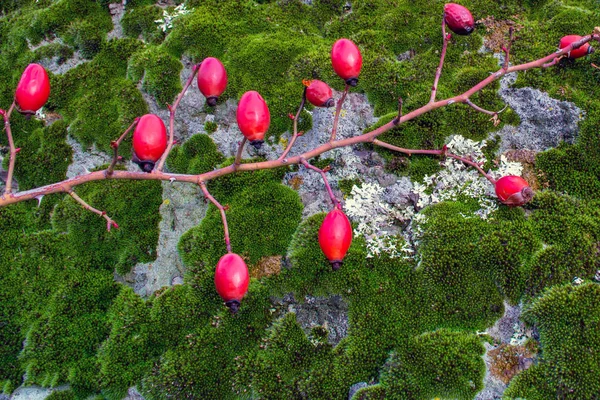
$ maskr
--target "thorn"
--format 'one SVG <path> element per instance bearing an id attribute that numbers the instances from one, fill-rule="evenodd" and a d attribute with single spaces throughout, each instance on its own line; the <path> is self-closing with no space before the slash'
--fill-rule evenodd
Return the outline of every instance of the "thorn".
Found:
<path id="1" fill-rule="evenodd" d="M 452 36 L 451 33 L 447 33 L 446 38 L 447 41 L 451 40 Z"/>
<path id="2" fill-rule="evenodd" d="M 288 116 L 291 120 L 295 120 L 295 116 L 293 114 L 289 113 Z"/>
<path id="3" fill-rule="evenodd" d="M 304 131 L 301 131 L 297 133 L 298 138 L 299 137 L 303 135 L 304 133 Z"/>
<path id="4" fill-rule="evenodd" d="M 117 147 L 117 142 L 113 140 L 112 142 L 111 140 L 110 147 L 114 149 L 115 148 Z"/>
<path id="5" fill-rule="evenodd" d="M 117 159 L 118 161 L 122 161 L 123 159 L 123 157 L 122 156 L 118 156 Z"/>
<path id="6" fill-rule="evenodd" d="M 323 167 L 323 172 L 327 172 L 331 170 L 331 165 L 327 165 L 324 169 Z"/>
<path id="7" fill-rule="evenodd" d="M 223 205 L 223 210 L 226 211 L 230 209 L 228 208 L 230 208 L 228 204 L 227 203 L 224 207 Z"/>
<path id="8" fill-rule="evenodd" d="M 176 181 L 176 178 L 174 177 L 172 177 L 169 179 L 170 183 L 174 183 L 172 182 Z"/>
<path id="9" fill-rule="evenodd" d="M 15 150 L 15 154 L 19 153 L 21 150 L 21 148 L 16 148 Z"/>
<path id="10" fill-rule="evenodd" d="M 36 196 L 35 198 L 38 202 L 38 203 L 37 207 L 39 208 L 41 204 L 42 200 L 44 196 L 45 195 L 38 195 L 40 196 Z"/>

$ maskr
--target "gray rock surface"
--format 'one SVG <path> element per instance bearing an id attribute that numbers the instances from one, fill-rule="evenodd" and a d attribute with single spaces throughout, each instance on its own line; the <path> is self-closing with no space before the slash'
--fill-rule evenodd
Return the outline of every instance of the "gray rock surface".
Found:
<path id="1" fill-rule="evenodd" d="M 118 38 L 123 38 L 123 30 L 121 24 L 121 20 L 125 12 L 125 4 L 126 0 L 125 1 L 114 3 L 109 4 L 109 8 L 113 24 L 113 30 L 107 34 L 107 40 Z"/>
<path id="2" fill-rule="evenodd" d="M 81 64 L 88 61 L 82 57 L 79 51 L 75 51 L 71 58 L 62 62 L 59 57 L 46 58 L 36 61 L 46 69 L 51 72 L 59 75 L 63 74 Z M 60 38 L 56 38 L 50 41 L 46 40 L 42 40 L 37 46 L 29 45 L 30 50 L 34 51 L 39 48 L 54 43 L 64 44 Z"/>
<path id="3" fill-rule="evenodd" d="M 517 78 L 517 73 L 511 73 L 501 78 L 499 95 L 519 116 L 522 122 L 517 126 L 505 125 L 500 131 L 491 133 L 490 138 L 499 135 L 501 139 L 500 154 L 510 149 L 527 149 L 537 151 L 543 151 L 556 146 L 561 142 L 573 143 L 578 133 L 578 122 L 584 118 L 584 112 L 573 103 L 554 99 L 544 92 L 531 88 L 511 88 Z M 499 59 L 499 64 L 503 63 L 504 57 L 501 53 L 493 55 Z"/>
<path id="4" fill-rule="evenodd" d="M 361 389 L 369 386 L 369 384 L 365 382 L 360 382 L 355 384 L 354 384 L 350 387 L 349 391 L 348 400 L 352 400 L 352 397 Z"/>
<path id="5" fill-rule="evenodd" d="M 69 135 L 66 141 L 72 147 L 73 153 L 73 162 L 68 166 L 66 175 L 68 179 L 88 173 L 92 170 L 102 165 L 110 163 L 112 160 L 112 156 L 102 151 L 96 149 L 95 145 L 85 150 L 79 142 Z M 129 160 L 124 164 L 121 162 L 117 165 L 125 165 L 128 171 L 140 171 L 139 167 Z"/>
<path id="6" fill-rule="evenodd" d="M 136 387 L 132 387 L 128 389 L 128 393 L 126 397 L 122 400 L 144 400 L 144 397 L 138 392 Z"/>
<path id="7" fill-rule="evenodd" d="M 20 387 L 15 390 L 10 397 L 3 397 L 3 395 L 0 395 L 0 400 L 6 400 L 4 399 L 15 400 L 42 400 L 49 396 L 53 392 L 66 390 L 70 387 L 67 385 L 63 385 L 55 388 L 46 388 L 35 386 Z"/>

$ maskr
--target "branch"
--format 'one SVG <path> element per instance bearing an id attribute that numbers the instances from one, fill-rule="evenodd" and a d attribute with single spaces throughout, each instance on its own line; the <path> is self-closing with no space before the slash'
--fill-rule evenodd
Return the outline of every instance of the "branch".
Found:
<path id="1" fill-rule="evenodd" d="M 404 115 L 397 121 L 393 120 L 370 132 L 361 135 L 326 143 L 300 155 L 288 158 L 285 163 L 281 160 L 274 160 L 242 164 L 236 168 L 232 165 L 197 175 L 165 173 L 161 171 L 155 171 L 150 174 L 142 172 L 114 171 L 110 177 L 106 176 L 105 171 L 96 171 L 52 184 L 29 190 L 2 196 L 0 198 L 0 207 L 36 198 L 44 195 L 56 193 L 67 193 L 73 188 L 84 183 L 95 181 L 110 179 L 143 180 L 174 180 L 197 184 L 239 171 L 251 171 L 275 168 L 301 163 L 301 159 L 307 160 L 336 148 L 358 144 L 375 142 L 376 137 L 395 128 L 400 124 L 406 122 L 431 111 L 457 102 L 462 103 L 472 95 L 478 92 L 503 75 L 504 70 L 501 69 L 478 83 L 470 89 L 459 95 L 432 103 L 427 104 Z M 600 41 L 600 34 L 587 35 L 587 36 L 565 48 L 537 60 L 531 62 L 509 67 L 506 73 L 516 72 L 540 67 L 544 64 L 592 40 Z M 429 152 L 433 150 L 415 150 L 412 154 L 437 154 Z"/>
<path id="2" fill-rule="evenodd" d="M 436 76 L 435 74 L 434 82 L 432 87 L 432 91 L 429 103 L 433 103 L 435 100 L 437 89 L 438 84 L 441 74 L 447 49 L 447 45 L 451 38 L 451 34 L 447 34 L 445 28 L 445 14 L 442 17 L 442 28 L 443 44 L 439 64 L 436 70 Z"/>
<path id="3" fill-rule="evenodd" d="M 402 116 L 403 99 L 400 97 L 399 96 L 398 103 L 398 112 L 397 117 L 393 120 L 393 124 L 398 125 Z"/>
<path id="4" fill-rule="evenodd" d="M 226 245 L 227 251 L 228 253 L 232 253 L 230 240 L 228 226 L 226 217 L 225 212 L 227 208 L 221 205 L 207 190 L 206 185 L 204 181 L 200 181 L 199 184 L 206 198 L 218 208 L 220 212 L 224 228 L 224 237 Z"/>
<path id="5" fill-rule="evenodd" d="M 465 103 L 477 111 L 488 115 L 491 115 L 493 117 L 489 120 L 493 122 L 494 126 L 497 126 L 500 122 L 500 118 L 499 120 L 498 115 L 507 109 L 508 105 L 506 105 L 500 110 L 496 112 L 497 111 L 490 111 L 482 108 L 476 105 L 469 100 L 471 99 L 467 99 L 466 98 Z"/>
<path id="6" fill-rule="evenodd" d="M 325 174 L 325 172 L 329 169 L 322 170 L 317 167 L 310 164 L 309 164 L 307 160 L 303 158 L 300 158 L 300 162 L 307 168 L 315 171 L 320 173 L 324 182 L 325 185 L 328 193 L 335 208 L 341 208 L 340 203 L 334 195 L 330 185 Z"/>
<path id="7" fill-rule="evenodd" d="M 174 123 L 175 113 L 178 106 L 183 97 L 188 89 L 192 84 L 195 76 L 199 69 L 200 64 L 195 64 L 192 68 L 192 73 L 188 79 L 182 90 L 177 97 L 173 105 L 167 105 L 170 112 L 169 129 L 169 140 L 168 145 L 164 153 L 156 167 L 155 171 L 161 172 L 163 168 L 167 158 L 172 148 L 174 140 Z"/>
<path id="8" fill-rule="evenodd" d="M 502 50 L 503 50 L 505 54 L 505 58 L 503 66 L 503 70 L 506 71 L 508 70 L 509 64 L 510 52 L 513 39 L 513 27 L 509 27 L 509 42 L 507 47 L 502 46 Z"/>
<path id="9" fill-rule="evenodd" d="M 345 89 L 341 98 L 340 99 L 337 104 L 332 131 L 331 137 L 330 139 L 330 143 L 334 143 L 336 136 L 338 123 L 339 121 L 339 117 L 341 110 L 343 102 L 344 102 L 349 89 L 349 84 L 345 84 Z"/>
<path id="10" fill-rule="evenodd" d="M 241 142 L 240 142 L 236 156 L 234 162 L 234 166 L 236 170 L 238 170 L 237 169 L 241 163 L 242 154 L 244 146 L 246 143 L 247 139 L 245 136 Z"/>
<path id="11" fill-rule="evenodd" d="M 120 144 L 132 129 L 136 126 L 139 121 L 139 117 L 135 118 L 133 122 L 120 137 L 116 141 L 112 141 L 110 145 L 114 150 L 114 154 L 113 159 L 109 167 L 107 168 L 106 173 L 109 177 L 113 174 L 114 168 L 116 164 L 119 159 L 118 152 L 118 148 Z"/>
<path id="12" fill-rule="evenodd" d="M 75 192 L 71 190 L 68 193 L 72 198 L 80 204 L 86 209 L 90 211 L 103 217 L 107 222 L 107 232 L 108 230 L 110 233 L 111 227 L 119 228 L 118 224 L 113 220 L 109 217 L 107 215 L 105 211 L 101 211 L 91 206 L 78 196 Z"/>
<path id="13" fill-rule="evenodd" d="M 11 130 L 10 119 L 11 114 L 15 107 L 15 102 L 14 100 L 8 111 L 0 109 L 0 113 L 4 120 L 4 124 L 7 135 L 10 148 L 9 166 L 5 189 L 5 195 L 11 193 L 12 189 L 12 183 L 15 163 L 16 161 L 16 155 L 20 149 L 16 149 L 14 143 Z"/>
<path id="14" fill-rule="evenodd" d="M 293 135 L 288 145 L 285 150 L 279 158 L 279 160 L 285 160 L 285 158 L 293 146 L 298 136 L 302 135 L 297 132 L 297 122 L 301 113 L 302 109 L 303 109 L 305 104 L 306 98 L 307 87 L 305 85 L 304 89 L 301 102 L 298 110 L 294 118 L 293 127 Z"/>

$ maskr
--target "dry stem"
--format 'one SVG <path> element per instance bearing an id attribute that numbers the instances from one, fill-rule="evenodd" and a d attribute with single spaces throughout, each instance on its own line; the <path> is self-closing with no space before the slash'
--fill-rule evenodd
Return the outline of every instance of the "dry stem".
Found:
<path id="1" fill-rule="evenodd" d="M 325 174 L 326 171 L 319 168 L 310 164 L 309 164 L 307 160 L 303 158 L 300 158 L 300 162 L 307 168 L 315 171 L 320 173 L 324 182 L 327 191 L 335 208 L 340 208 L 340 203 L 334 195 L 330 185 Z"/>
<path id="2" fill-rule="evenodd" d="M 445 26 L 445 14 L 442 18 L 442 23 L 441 27 L 443 40 L 443 44 L 439 64 L 436 70 L 436 74 L 435 76 L 430 99 L 429 103 L 433 103 L 435 100 L 437 89 L 438 84 L 441 74 L 443 66 L 447 48 L 448 43 L 451 39 L 451 35 L 446 33 Z"/>
<path id="3" fill-rule="evenodd" d="M 74 191 L 70 190 L 68 193 L 71 197 L 86 209 L 90 211 L 103 217 L 107 222 L 107 232 L 108 230 L 110 233 L 111 227 L 119 228 L 118 224 L 107 215 L 105 211 L 101 211 L 91 206 L 77 195 Z"/>
<path id="4" fill-rule="evenodd" d="M 226 207 L 222 206 L 207 190 L 205 182 L 200 181 L 199 184 L 206 198 L 218 208 L 220 212 L 222 221 L 224 228 L 224 237 L 226 245 L 227 251 L 228 253 L 232 253 L 230 240 L 227 220 L 225 215 Z"/>
<path id="5" fill-rule="evenodd" d="M 284 160 L 287 155 L 293 146 L 298 136 L 299 136 L 297 128 L 297 123 L 300 116 L 302 110 L 305 104 L 307 87 L 305 85 L 304 89 L 301 102 L 298 110 L 294 118 L 293 127 L 293 135 L 288 145 L 285 150 L 279 158 L 278 160 Z"/>
<path id="6" fill-rule="evenodd" d="M 339 120 L 339 116 L 341 111 L 342 105 L 345 100 L 346 97 L 349 89 L 349 85 L 347 84 L 346 83 L 345 88 L 342 96 L 340 99 L 337 104 L 336 109 L 333 126 L 331 135 L 329 143 L 333 143 L 335 141 L 337 130 Z"/>
<path id="7" fill-rule="evenodd" d="M 114 151 L 113 159 L 109 167 L 107 168 L 106 173 L 109 176 L 113 174 L 115 166 L 119 158 L 118 153 L 118 148 L 121 143 L 131 130 L 136 126 L 139 121 L 139 117 L 135 118 L 133 122 L 117 140 L 111 142 L 111 146 Z"/>

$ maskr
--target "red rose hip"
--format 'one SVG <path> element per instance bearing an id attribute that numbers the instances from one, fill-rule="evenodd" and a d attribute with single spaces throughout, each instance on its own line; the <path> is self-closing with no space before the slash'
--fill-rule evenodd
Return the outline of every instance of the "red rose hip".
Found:
<path id="1" fill-rule="evenodd" d="M 353 42 L 348 39 L 343 38 L 336 41 L 333 46 L 331 52 L 331 59 L 333 68 L 337 75 L 341 77 L 349 86 L 356 86 L 358 82 L 358 77 L 360 73 L 362 65 L 362 56 L 359 49 Z"/>
<path id="2" fill-rule="evenodd" d="M 587 42 L 577 49 L 573 49 L 567 53 L 567 57 L 571 59 L 575 59 L 583 57 L 594 52 L 594 48 Z M 573 43 L 578 41 L 582 39 L 582 37 L 577 35 L 569 35 L 561 38 L 559 44 L 559 48 L 563 49 L 567 47 Z"/>
<path id="3" fill-rule="evenodd" d="M 50 85 L 48 76 L 46 70 L 39 64 L 32 63 L 27 66 L 22 75 L 15 91 L 15 100 L 19 107 L 19 111 L 24 114 L 33 114 L 45 104 L 48 99 L 50 92 Z"/>
<path id="4" fill-rule="evenodd" d="M 459 35 L 469 35 L 474 29 L 474 18 L 467 8 L 458 4 L 453 3 L 449 3 L 444 6 L 444 19 L 446 24 L 451 31 Z"/>
<path id="5" fill-rule="evenodd" d="M 249 284 L 249 274 L 248 269 L 244 261 L 239 255 L 232 253 L 228 253 L 221 257 L 216 267 L 215 276 L 215 287 L 218 293 L 230 309 L 232 313 L 236 313 L 240 307 L 240 302 L 247 292 Z"/>
<path id="6" fill-rule="evenodd" d="M 318 238 L 320 246 L 325 256 L 331 263 L 333 270 L 338 270 L 341 266 L 343 260 L 352 242 L 352 228 L 350 222 L 344 212 L 337 208 L 335 208 L 327 214 L 319 230 Z"/>
<path id="7" fill-rule="evenodd" d="M 227 84 L 227 73 L 221 61 L 216 58 L 208 57 L 201 62 L 198 73 L 197 81 L 199 89 L 206 98 L 207 104 L 210 106 L 215 106 L 220 95 L 225 91 Z"/>
<path id="8" fill-rule="evenodd" d="M 265 134 L 268 130 L 270 123 L 270 113 L 267 105 L 265 101 L 259 93 L 255 91 L 248 91 L 242 95 L 238 105 L 237 114 L 237 121 L 239 128 L 244 136 L 249 140 L 251 145 L 258 149 L 262 146 Z"/>
<path id="9" fill-rule="evenodd" d="M 152 171 L 156 162 L 160 159 L 167 146 L 167 137 L 165 125 L 162 120 L 157 115 L 151 114 L 146 114 L 140 118 L 133 134 L 133 148 L 134 154 L 133 161 L 137 163 L 143 171 L 148 172 Z"/>
<path id="10" fill-rule="evenodd" d="M 332 107 L 334 104 L 332 89 L 325 82 L 318 80 L 312 80 L 308 81 L 304 80 L 303 83 L 306 87 L 306 99 L 312 104 L 317 107 Z"/>
<path id="11" fill-rule="evenodd" d="M 501 202 L 509 206 L 521 206 L 533 199 L 534 193 L 526 180 L 518 176 L 505 176 L 496 181 L 495 190 L 498 197 Z"/>

